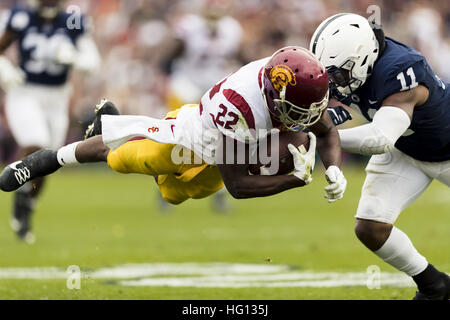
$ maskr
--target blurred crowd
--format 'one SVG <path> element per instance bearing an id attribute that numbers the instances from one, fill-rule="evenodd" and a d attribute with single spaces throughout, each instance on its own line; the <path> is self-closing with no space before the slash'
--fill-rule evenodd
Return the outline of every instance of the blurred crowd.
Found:
<path id="1" fill-rule="evenodd" d="M 441 78 L 450 82 L 450 69 L 447 65 L 450 55 L 450 1 L 430 0 L 249 0 L 242 1 L 230 0 L 69 0 L 65 5 L 77 5 L 90 19 L 90 27 L 103 59 L 101 71 L 96 75 L 87 77 L 83 74 L 73 73 L 72 80 L 74 91 L 71 106 L 72 124 L 68 139 L 75 140 L 81 137 L 80 123 L 85 123 L 92 117 L 93 107 L 104 96 L 115 102 L 124 114 L 136 114 L 163 117 L 169 108 L 175 108 L 187 103 L 197 103 L 204 92 L 214 83 L 245 63 L 271 55 L 275 50 L 286 45 L 297 45 L 308 47 L 311 36 L 322 20 L 331 15 L 341 12 L 353 12 L 369 17 L 374 13 L 374 5 L 380 8 L 380 18 L 386 34 L 413 46 L 424 54 Z M 12 157 L 13 146 L 4 141 L 10 139 L 6 127 L 0 118 L 0 143 L 3 147 L 3 158 Z M 19 0 L 1 0 L 0 13 L 4 21 L 8 11 Z M 9 54 L 13 57 L 17 53 L 13 48 Z"/>

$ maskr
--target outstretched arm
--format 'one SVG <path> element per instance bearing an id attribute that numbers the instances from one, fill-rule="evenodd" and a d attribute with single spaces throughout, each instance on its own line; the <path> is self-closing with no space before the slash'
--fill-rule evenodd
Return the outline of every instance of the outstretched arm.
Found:
<path id="1" fill-rule="evenodd" d="M 3 54 L 9 47 L 17 38 L 16 33 L 11 30 L 7 29 L 0 38 L 0 84 L 3 89 L 7 89 L 23 83 L 25 77 L 22 71 L 17 67 L 12 64 L 10 60 L 3 55 Z"/>
<path id="2" fill-rule="evenodd" d="M 226 187 L 232 196 L 237 199 L 244 199 L 270 196 L 295 188 L 302 187 L 306 185 L 303 181 L 292 175 L 268 176 L 250 176 L 248 172 L 248 165 L 218 165 Z"/>
<path id="3" fill-rule="evenodd" d="M 236 164 L 237 155 L 233 164 L 226 164 L 227 155 L 226 145 L 224 142 L 221 147 L 223 164 L 218 165 L 221 174 L 226 187 L 232 196 L 237 199 L 245 199 L 250 198 L 271 196 L 285 191 L 291 189 L 305 186 L 307 183 L 296 175 L 284 175 L 274 176 L 252 175 L 249 174 L 249 164 Z M 246 150 L 247 160 L 249 150 L 248 145 L 242 146 L 244 149 L 239 149 L 240 142 L 235 142 L 237 147 L 236 150 Z M 306 174 L 310 177 L 310 171 Z M 304 179 L 310 183 L 309 179 Z M 225 136 L 222 140 L 226 140 Z M 311 168 L 305 170 L 309 171 Z"/>
<path id="4" fill-rule="evenodd" d="M 349 129 L 339 131 L 343 149 L 353 153 L 359 153 L 365 155 L 373 155 L 387 153 L 393 149 L 397 141 L 407 130 L 411 124 L 414 108 L 423 104 L 427 101 L 429 94 L 428 89 L 422 85 L 420 85 L 411 91 L 401 92 L 392 95 L 383 101 L 383 106 L 375 115 L 373 121 L 369 124 Z"/>
<path id="5" fill-rule="evenodd" d="M 341 167 L 342 163 L 342 157 L 341 144 L 339 135 L 338 131 L 334 125 L 332 121 L 328 112 L 324 112 L 320 121 L 311 128 L 311 130 L 317 137 L 317 151 L 326 169 L 332 166 Z"/>
<path id="6" fill-rule="evenodd" d="M 0 55 L 4 53 L 17 38 L 17 37 L 16 33 L 10 30 L 6 30 L 0 38 Z"/>
<path id="7" fill-rule="evenodd" d="M 320 157 L 326 169 L 326 179 L 329 184 L 325 189 L 326 193 L 325 198 L 331 203 L 343 198 L 347 185 L 347 181 L 341 170 L 342 158 L 341 144 L 339 134 L 330 117 L 329 112 L 325 112 L 319 122 L 311 128 L 311 131 L 316 134 L 318 139 L 317 148 Z"/>

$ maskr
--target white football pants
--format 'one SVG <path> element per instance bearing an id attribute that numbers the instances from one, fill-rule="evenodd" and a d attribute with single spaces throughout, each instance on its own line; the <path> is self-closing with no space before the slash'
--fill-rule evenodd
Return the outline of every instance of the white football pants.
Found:
<path id="1" fill-rule="evenodd" d="M 396 221 L 401 212 L 419 197 L 426 189 L 434 179 L 438 180 L 450 187 L 450 161 L 440 162 L 435 163 L 419 161 L 410 157 L 396 149 L 391 152 L 386 154 L 373 156 L 370 161 L 366 169 L 367 175 L 363 188 L 356 218 L 392 224 Z M 450 192 L 447 196 L 450 205 Z"/>
<path id="2" fill-rule="evenodd" d="M 69 122 L 68 112 L 71 90 L 69 86 L 46 86 L 30 84 L 25 85 L 10 89 L 6 95 L 6 103 L 5 110 L 8 123 L 12 133 L 16 141 L 20 147 L 30 147 L 49 148 L 54 150 L 64 145 L 66 138 Z"/>

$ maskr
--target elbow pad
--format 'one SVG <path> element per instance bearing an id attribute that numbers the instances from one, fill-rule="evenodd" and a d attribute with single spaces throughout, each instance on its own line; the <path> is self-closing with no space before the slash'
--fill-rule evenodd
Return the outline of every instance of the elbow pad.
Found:
<path id="1" fill-rule="evenodd" d="M 376 113 L 372 123 L 362 126 L 345 130 L 339 130 L 342 146 L 344 150 L 354 153 L 359 153 L 365 155 L 374 155 L 387 153 L 393 149 L 397 141 L 407 130 L 411 124 L 411 120 L 407 113 L 401 109 L 396 107 L 383 107 Z"/>

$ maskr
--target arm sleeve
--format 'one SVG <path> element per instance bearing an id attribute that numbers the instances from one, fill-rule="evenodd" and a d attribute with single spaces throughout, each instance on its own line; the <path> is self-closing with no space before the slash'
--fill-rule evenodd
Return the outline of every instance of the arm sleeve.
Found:
<path id="1" fill-rule="evenodd" d="M 342 148 L 346 151 L 353 153 L 357 153 L 365 155 L 374 155 L 387 153 L 393 149 L 396 142 L 407 130 L 411 123 L 410 117 L 401 108 L 387 106 L 381 108 L 375 115 L 372 123 L 350 129 L 343 130 L 339 130 L 341 140 Z"/>

